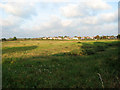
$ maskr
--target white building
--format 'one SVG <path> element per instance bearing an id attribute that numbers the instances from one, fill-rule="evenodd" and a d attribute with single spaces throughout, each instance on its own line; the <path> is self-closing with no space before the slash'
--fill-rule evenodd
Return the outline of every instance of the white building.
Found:
<path id="1" fill-rule="evenodd" d="M 90 37 L 90 39 L 94 39 L 94 37 Z"/>
<path id="2" fill-rule="evenodd" d="M 57 37 L 53 37 L 54 41 L 55 40 L 59 39 Z"/>
<path id="3" fill-rule="evenodd" d="M 48 39 L 52 40 L 52 37 L 48 37 Z"/>
<path id="4" fill-rule="evenodd" d="M 61 40 L 63 39 L 59 37 L 56 39 Z"/>
<path id="5" fill-rule="evenodd" d="M 76 37 L 72 38 L 75 40 L 78 40 L 78 38 Z"/>
<path id="6" fill-rule="evenodd" d="M 43 37 L 44 40 L 48 38 L 44 37 Z"/>
<path id="7" fill-rule="evenodd" d="M 64 38 L 66 40 L 69 38 Z"/>

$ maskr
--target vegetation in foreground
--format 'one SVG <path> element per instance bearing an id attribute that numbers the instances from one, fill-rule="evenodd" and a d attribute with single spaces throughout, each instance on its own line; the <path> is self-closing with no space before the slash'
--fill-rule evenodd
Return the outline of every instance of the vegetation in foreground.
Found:
<path id="1" fill-rule="evenodd" d="M 115 88 L 113 87 L 119 88 L 120 86 L 120 69 L 119 65 L 120 65 L 118 54 L 120 50 L 118 46 L 120 43 L 119 41 L 42 41 L 36 40 L 34 41 L 30 40 L 28 41 L 7 41 L 2 43 L 2 52 L 3 52 L 2 56 L 3 62 L 2 60 L 3 72 L 3 88 L 43 88 L 47 87 L 52 88 L 80 88 L 78 87 L 87 88 Z"/>

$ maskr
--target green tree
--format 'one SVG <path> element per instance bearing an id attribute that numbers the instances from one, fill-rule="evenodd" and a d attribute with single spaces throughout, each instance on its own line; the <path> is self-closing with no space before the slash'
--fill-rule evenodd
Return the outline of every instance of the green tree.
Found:
<path id="1" fill-rule="evenodd" d="M 6 41 L 6 38 L 2 38 L 2 41 Z"/>
<path id="2" fill-rule="evenodd" d="M 118 34 L 117 38 L 120 39 L 120 34 Z"/>
<path id="3" fill-rule="evenodd" d="M 100 39 L 100 36 L 98 35 L 97 34 L 96 39 Z"/>
<path id="4" fill-rule="evenodd" d="M 13 37 L 13 40 L 17 40 L 17 38 L 15 37 Z"/>
<path id="5" fill-rule="evenodd" d="M 107 39 L 107 36 L 103 36 L 103 39 Z"/>
<path id="6" fill-rule="evenodd" d="M 77 36 L 73 36 L 76 38 L 77 38 Z"/>
<path id="7" fill-rule="evenodd" d="M 79 39 L 81 39 L 80 35 L 78 38 Z"/>
<path id="8" fill-rule="evenodd" d="M 64 36 L 64 38 L 68 38 L 70 36 Z"/>

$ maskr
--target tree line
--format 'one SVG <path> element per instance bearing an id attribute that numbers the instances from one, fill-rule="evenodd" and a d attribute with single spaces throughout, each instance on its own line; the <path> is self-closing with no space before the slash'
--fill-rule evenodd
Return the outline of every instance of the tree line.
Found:
<path id="1" fill-rule="evenodd" d="M 100 36 L 98 35 L 93 38 L 95 39 L 99 39 L 97 40 L 102 39 L 108 39 L 109 36 L 105 36 Z M 5 39 L 7 38 L 2 38 L 2 41 L 13 41 L 18 40 L 16 37 L 12 37 L 14 38 Z M 21 38 L 23 39 L 18 39 L 21 40 L 39 40 L 39 39 L 43 40 L 43 38 Z M 63 38 L 61 39 L 66 38 L 71 38 L 68 36 L 58 36 L 58 38 Z M 81 39 L 83 37 L 78 36 L 80 37 L 74 36 L 76 38 Z M 117 39 L 120 39 L 120 34 L 118 34 L 117 37 Z M 116 36 L 110 36 L 111 37 L 115 38 L 114 37 Z M 84 38 L 87 39 L 87 37 Z M 57 38 L 57 37 L 56 36 L 56 38 Z"/>

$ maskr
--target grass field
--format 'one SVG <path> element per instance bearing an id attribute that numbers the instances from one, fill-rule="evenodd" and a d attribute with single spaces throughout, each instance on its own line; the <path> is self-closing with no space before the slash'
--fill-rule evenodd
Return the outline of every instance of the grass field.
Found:
<path id="1" fill-rule="evenodd" d="M 116 40 L 96 41 L 66 41 L 36 40 L 27 40 L 25 41 L 8 41 L 2 42 L 2 60 L 3 84 L 3 88 L 80 88 L 78 87 L 87 88 L 112 88 L 117 87 L 115 88 L 120 88 L 120 63 L 118 55 L 119 51 L 120 50 L 118 46 L 120 42 Z"/>

